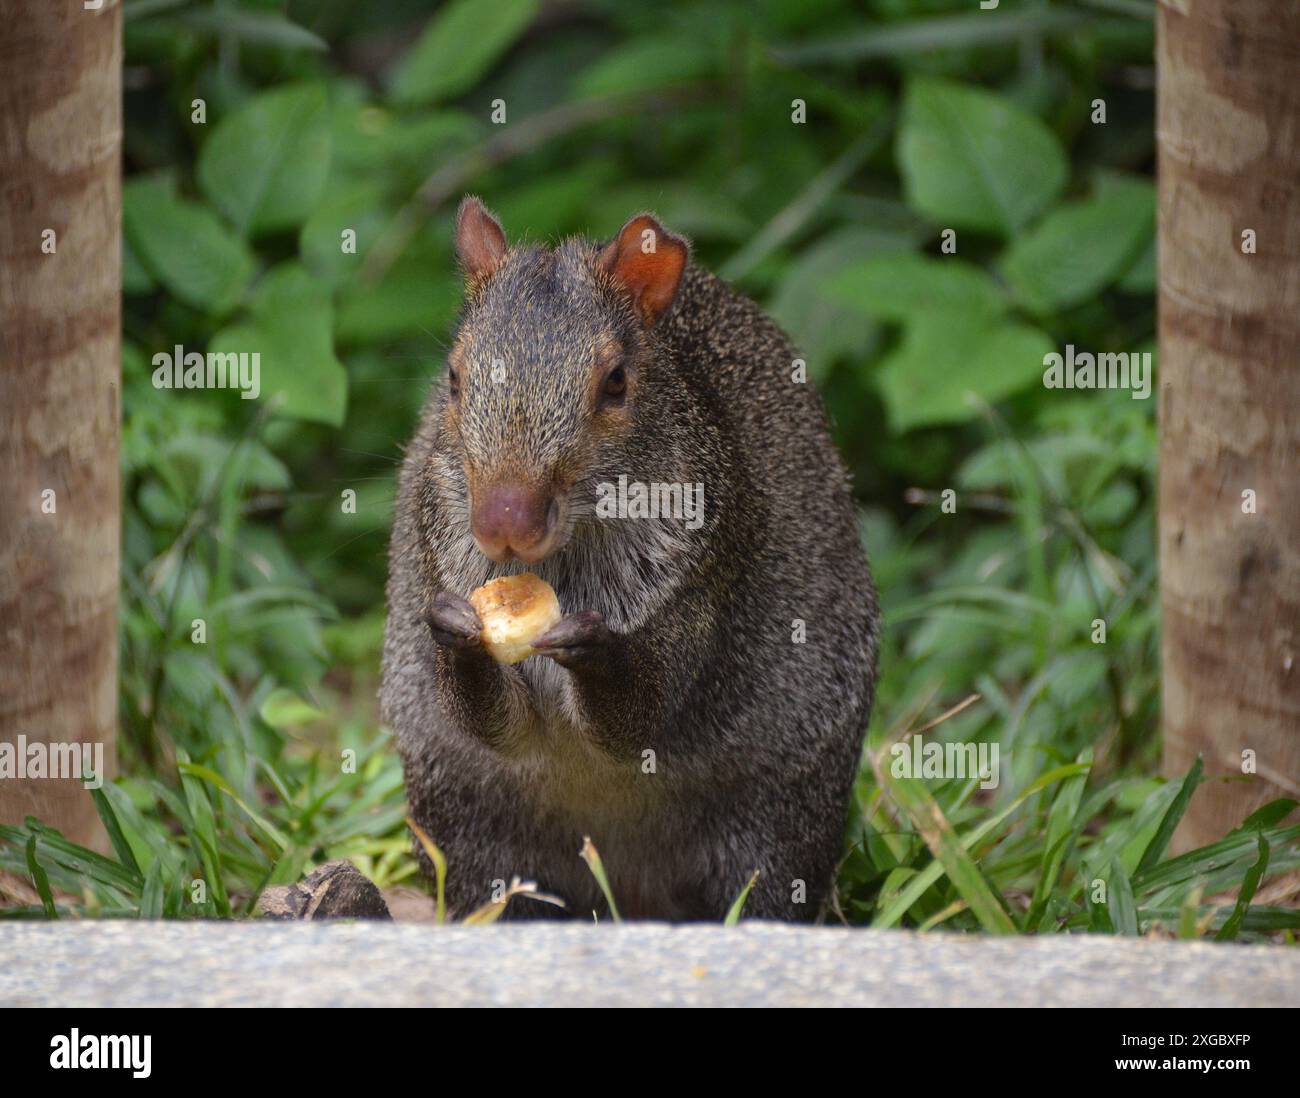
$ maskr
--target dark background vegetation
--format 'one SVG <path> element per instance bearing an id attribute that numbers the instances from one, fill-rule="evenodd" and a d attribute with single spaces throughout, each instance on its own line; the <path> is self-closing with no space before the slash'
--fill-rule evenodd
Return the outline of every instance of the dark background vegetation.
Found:
<path id="1" fill-rule="evenodd" d="M 76 910 L 146 914 L 247 913 L 266 884 L 291 881 L 326 858 L 348 857 L 383 886 L 413 879 L 397 761 L 375 707 L 394 466 L 441 360 L 462 290 L 449 245 L 455 201 L 473 190 L 499 213 L 511 239 L 611 235 L 630 213 L 647 207 L 694 241 L 696 258 L 762 302 L 794 337 L 825 395 L 857 492 L 888 625 L 871 747 L 850 815 L 837 913 L 849 922 L 1030 932 L 1066 929 L 1254 936 L 1296 925 L 1293 914 L 1209 899 L 1269 870 L 1300 865 L 1294 837 L 1274 808 L 1212 848 L 1171 859 L 1169 835 L 1199 778 L 1158 780 L 1158 634 L 1153 490 L 1156 404 L 1121 392 L 1046 391 L 1041 357 L 1051 350 L 1154 352 L 1153 26 L 1147 0 L 1004 1 L 992 12 L 972 0 L 707 0 L 667 4 L 463 0 L 436 7 L 411 0 L 299 2 L 128 0 L 126 52 L 122 780 L 101 796 L 117 856 L 98 861 L 41 832 L 44 870 Z M 893 778 L 882 746 L 975 695 L 980 696 L 926 735 L 1000 743 L 1001 786 Z M 155 390 L 151 357 L 174 347 L 261 350 L 263 396 Z M 340 773 L 340 750 L 358 751 L 357 773 Z M 940 253 L 943 229 L 956 230 L 956 255 Z M 357 254 L 340 251 L 345 229 L 356 230 Z M 207 622 L 207 644 L 191 643 L 196 618 Z M 957 491 L 955 515 L 939 507 L 944 489 Z M 792 100 L 806 102 L 806 123 L 792 123 Z M 190 878 L 207 881 L 206 898 L 194 903 Z"/>

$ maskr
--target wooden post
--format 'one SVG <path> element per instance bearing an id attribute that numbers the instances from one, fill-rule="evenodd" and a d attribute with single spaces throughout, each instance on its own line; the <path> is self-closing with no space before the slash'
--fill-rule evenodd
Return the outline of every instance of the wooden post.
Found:
<path id="1" fill-rule="evenodd" d="M 101 745 L 107 774 L 115 771 L 117 615 L 120 489 L 119 464 L 122 11 L 116 0 L 0 0 L 0 709 L 0 751 L 8 743 Z M 76 776 L 62 779 L 0 777 L 0 822 L 15 824 L 31 813 L 76 841 L 103 846 L 103 834 L 91 799 Z M 47 767 L 60 757 L 48 752 Z"/>
<path id="2" fill-rule="evenodd" d="M 1160 0 L 1157 37 L 1159 184 L 1160 545 L 1163 617 L 1165 772 L 1180 775 L 1201 752 L 1209 775 L 1252 775 L 1248 781 L 1213 782 L 1199 791 L 1180 831 L 1181 846 L 1215 841 L 1270 798 L 1300 796 L 1300 9 L 1293 0 L 1234 0 L 1230 3 Z"/>

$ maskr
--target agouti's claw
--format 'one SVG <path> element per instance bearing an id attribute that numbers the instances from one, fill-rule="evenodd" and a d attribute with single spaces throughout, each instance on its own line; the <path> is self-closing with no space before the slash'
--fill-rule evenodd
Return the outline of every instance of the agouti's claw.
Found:
<path id="1" fill-rule="evenodd" d="M 449 648 L 469 648 L 480 644 L 481 623 L 472 606 L 464 599 L 449 592 L 439 592 L 434 597 L 425 620 L 435 643 Z"/>
<path id="2" fill-rule="evenodd" d="M 565 617 L 553 627 L 533 641 L 533 646 L 538 655 L 547 656 L 563 666 L 570 667 L 599 655 L 606 648 L 614 636 L 605 623 L 600 613 L 596 611 L 583 611 Z"/>

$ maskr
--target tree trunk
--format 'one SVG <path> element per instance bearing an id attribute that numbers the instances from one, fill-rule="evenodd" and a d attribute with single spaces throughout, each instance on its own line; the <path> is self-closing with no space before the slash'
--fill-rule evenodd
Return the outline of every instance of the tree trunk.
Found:
<path id="1" fill-rule="evenodd" d="M 45 745 L 88 745 L 92 765 L 95 745 L 102 745 L 103 770 L 115 770 L 117 611 L 119 554 L 120 194 L 122 15 L 116 0 L 88 10 L 81 0 L 0 0 L 0 454 L 0 759 L 29 777 L 0 776 L 0 822 L 17 823 L 30 813 L 76 840 L 102 846 L 103 836 L 92 801 L 78 777 L 30 777 L 31 770 L 72 769 L 72 753 L 48 751 Z M 21 735 L 29 746 L 25 758 L 14 760 Z"/>
<path id="2" fill-rule="evenodd" d="M 1247 779 L 1210 783 L 1194 797 L 1180 834 L 1180 847 L 1217 840 L 1266 800 L 1300 796 L 1300 384 L 1300 10 L 1294 0 L 1233 0 L 1232 4 L 1161 0 L 1157 34 L 1160 288 L 1160 541 L 1163 623 L 1165 771 L 1172 776 L 1184 772 L 1200 752 L 1209 774 Z"/>

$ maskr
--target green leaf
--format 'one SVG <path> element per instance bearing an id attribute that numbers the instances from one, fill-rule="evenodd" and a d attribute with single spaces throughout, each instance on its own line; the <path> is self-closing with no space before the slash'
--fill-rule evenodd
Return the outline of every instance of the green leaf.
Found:
<path id="1" fill-rule="evenodd" d="M 701 40 L 673 35 L 657 38 L 637 38 L 624 43 L 609 51 L 577 77 L 572 90 L 575 95 L 582 98 L 650 90 L 703 77 L 711 71 L 713 63 L 707 43 Z"/>
<path id="2" fill-rule="evenodd" d="M 344 286 L 340 295 L 337 335 L 340 342 L 373 344 L 402 337 L 427 335 L 428 330 L 441 330 L 450 325 L 463 298 L 463 282 L 456 274 L 450 260 L 433 261 L 423 255 L 400 259 L 378 284 L 369 285 L 360 280 L 353 280 Z"/>
<path id="3" fill-rule="evenodd" d="M 915 778 L 895 777 L 889 764 L 876 765 L 877 777 L 893 799 L 908 815 L 947 876 L 986 931 L 996 934 L 1014 934 L 1016 929 L 990 885 L 953 828 L 937 801 L 921 781 Z"/>
<path id="4" fill-rule="evenodd" d="M 123 7 L 124 18 L 128 21 L 145 18 L 149 16 L 188 4 L 191 0 L 124 0 Z"/>
<path id="5" fill-rule="evenodd" d="M 1132 885 L 1128 877 L 1118 859 L 1113 859 L 1108 883 L 1107 898 L 1107 906 L 1115 933 L 1126 936 L 1138 936 L 1139 928 Z"/>
<path id="6" fill-rule="evenodd" d="M 605 898 L 613 921 L 617 923 L 622 921 L 616 906 L 609 881 L 599 853 L 595 845 L 588 836 L 584 836 L 584 842 L 579 855 L 586 864 Z"/>
<path id="7" fill-rule="evenodd" d="M 1009 236 L 1019 231 L 1058 196 L 1068 177 L 1068 162 L 1059 141 L 1043 122 L 998 95 L 979 89 L 931 79 L 917 79 L 908 84 L 897 142 L 897 155 L 908 203 L 943 227 L 966 228 Z"/>
<path id="8" fill-rule="evenodd" d="M 917 243 L 916 234 L 847 226 L 833 232 L 793 259 L 768 303 L 768 311 L 789 334 L 806 358 L 812 376 L 819 380 L 826 376 L 834 359 L 842 355 L 870 353 L 878 325 L 856 308 L 849 307 L 831 288 L 832 280 L 827 277 L 877 253 L 901 254 Z"/>
<path id="9" fill-rule="evenodd" d="M 25 823 L 29 830 L 35 832 L 40 841 L 42 854 L 53 863 L 88 879 L 133 895 L 140 884 L 140 878 L 118 863 L 96 852 L 68 840 L 57 830 L 41 823 L 32 817 L 27 817 Z"/>
<path id="10" fill-rule="evenodd" d="M 262 703 L 258 713 L 266 723 L 279 730 L 283 730 L 320 721 L 326 716 L 322 711 L 304 700 L 291 690 L 280 687 L 271 691 Z"/>
<path id="11" fill-rule="evenodd" d="M 427 104 L 457 95 L 470 89 L 514 43 L 533 20 L 538 10 L 537 0 L 453 0 L 432 18 L 415 44 L 398 65 L 392 77 L 391 91 L 397 101 L 408 104 Z"/>
<path id="12" fill-rule="evenodd" d="M 333 311 L 328 290 L 296 263 L 286 263 L 268 273 L 258 286 L 252 302 L 250 321 L 216 332 L 208 347 L 209 353 L 258 353 L 260 365 L 260 400 L 277 400 L 277 411 L 285 416 L 339 426 L 343 423 L 347 402 L 347 372 L 335 355 L 333 344 Z"/>
<path id="13" fill-rule="evenodd" d="M 1019 298 L 1032 311 L 1047 312 L 1083 302 L 1120 277 L 1130 267 L 1153 236 L 1155 223 L 1154 187 L 1146 181 L 1140 185 L 1118 187 L 1084 201 L 1065 204 L 1047 215 L 1030 233 L 1015 241 L 1002 261 L 1002 270 Z"/>
<path id="14" fill-rule="evenodd" d="M 304 265 L 314 274 L 336 285 L 354 275 L 370 247 L 386 227 L 392 215 L 385 205 L 383 183 L 374 179 L 328 194 L 300 229 L 299 250 Z M 355 234 L 355 251 L 343 251 L 343 233 L 349 230 Z"/>
<path id="15" fill-rule="evenodd" d="M 410 117 L 364 100 L 355 103 L 338 101 L 341 97 L 335 94 L 331 108 L 332 153 L 330 185 L 375 187 L 383 191 L 392 189 L 395 178 L 412 177 L 412 184 L 445 160 L 483 139 L 487 127 L 472 115 L 450 108 L 426 112 Z"/>
<path id="16" fill-rule="evenodd" d="M 428 835 L 412 818 L 406 816 L 405 821 L 420 843 L 434 868 L 436 901 L 435 906 L 435 921 L 439 926 L 446 922 L 445 885 L 447 872 L 447 864 L 445 856 Z"/>
<path id="17" fill-rule="evenodd" d="M 901 344 L 878 367 L 879 385 L 893 428 L 900 433 L 917 426 L 968 421 L 980 414 L 979 400 L 992 403 L 1041 380 L 1044 357 L 1053 350 L 1050 339 L 1038 329 L 1012 323 L 991 323 L 966 314 L 950 318 L 934 316 L 906 327 Z"/>
<path id="18" fill-rule="evenodd" d="M 897 897 L 873 919 L 872 927 L 887 928 L 897 923 L 927 889 L 944 874 L 944 864 L 936 860 L 918 873 L 908 867 L 899 867 L 891 872 L 882 889 L 881 904 L 893 889 L 897 889 Z M 973 849 L 1001 824 L 1029 798 L 1055 782 L 1080 777 L 1085 780 L 1090 768 L 1088 764 L 1077 763 L 1056 768 L 1038 777 L 1001 811 L 969 831 L 961 839 L 962 846 L 968 851 Z"/>
<path id="19" fill-rule="evenodd" d="M 147 181 L 129 181 L 123 187 L 123 220 L 125 233 L 139 261 L 168 291 L 185 304 L 219 315 L 233 308 L 253 274 L 256 262 L 244 243 L 228 229 L 211 209 L 204 205 L 172 197 Z"/>
<path id="20" fill-rule="evenodd" d="M 164 876 L 168 868 L 162 859 L 153 859 L 145 876 L 140 902 L 139 915 L 142 919 L 160 919 L 164 913 L 165 887 Z"/>
<path id="21" fill-rule="evenodd" d="M 1135 884 L 1147 894 L 1210 874 L 1224 868 L 1249 855 L 1256 848 L 1256 838 L 1261 832 L 1238 832 L 1222 840 L 1167 860 L 1136 877 Z M 1300 825 L 1270 830 L 1262 833 L 1272 847 L 1277 848 L 1294 844 L 1300 839 Z"/>
<path id="22" fill-rule="evenodd" d="M 182 774 L 208 782 L 231 798 L 236 804 L 282 851 L 289 847 L 289 840 L 282 832 L 247 804 L 235 791 L 226 779 L 209 767 L 186 762 L 178 762 L 178 768 Z"/>
<path id="23" fill-rule="evenodd" d="M 1204 767 L 1199 754 L 1183 781 L 1177 795 L 1166 811 L 1155 833 L 1148 844 L 1135 870 L 1135 874 L 1142 874 L 1158 865 L 1179 822 L 1185 813 L 1194 792 L 1203 779 Z"/>
<path id="24" fill-rule="evenodd" d="M 1038 926 L 1048 909 L 1048 903 L 1069 850 L 1086 821 L 1078 820 L 1078 811 L 1092 763 L 1092 751 L 1090 747 L 1081 753 L 1077 761 L 1089 768 L 1065 781 L 1057 792 L 1049 812 L 1038 875 L 1031 903 L 1025 919 L 1025 927 L 1030 928 Z"/>
<path id="25" fill-rule="evenodd" d="M 37 837 L 34 833 L 28 838 L 25 849 L 27 866 L 33 882 L 41 900 L 45 915 L 49 919 L 58 919 L 58 914 L 46 872 L 38 859 L 37 852 Z"/>
<path id="26" fill-rule="evenodd" d="M 230 5 L 219 9 L 203 9 L 184 13 L 176 17 L 177 22 L 202 31 L 217 32 L 243 42 L 260 45 L 325 52 L 330 47 L 324 39 L 277 13 L 237 9 Z"/>
<path id="27" fill-rule="evenodd" d="M 324 85 L 289 85 L 258 95 L 221 120 L 198 156 L 197 179 L 205 194 L 239 231 L 244 235 L 299 226 L 311 213 L 321 196 L 329 171 L 331 136 Z"/>
<path id="28" fill-rule="evenodd" d="M 1200 892 L 1195 890 L 1189 895 L 1188 902 L 1179 908 L 1142 906 L 1143 919 L 1179 926 L 1179 937 L 1195 938 L 1199 936 L 1197 924 L 1203 916 L 1210 915 L 1209 924 L 1211 928 L 1224 910 L 1216 905 L 1200 905 Z M 1300 909 L 1292 908 L 1272 907 L 1253 904 L 1246 913 L 1237 931 L 1264 933 L 1300 929 Z M 1226 920 L 1221 920 L 1220 929 Z"/>
<path id="29" fill-rule="evenodd" d="M 123 866 L 136 876 L 140 876 L 141 872 L 133 851 L 126 839 L 116 814 L 108 800 L 103 788 L 92 788 L 90 792 L 97 811 L 105 827 L 114 850 Z"/>
<path id="30" fill-rule="evenodd" d="M 890 57 L 916 52 L 943 49 L 964 49 L 1016 40 L 1023 36 L 1056 33 L 1075 27 L 1087 17 L 1083 13 L 1045 9 L 1024 11 L 979 11 L 883 23 L 857 33 L 845 34 L 774 48 L 772 54 L 781 64 L 798 65 L 849 63 L 868 58 Z"/>
<path id="31" fill-rule="evenodd" d="M 1088 847 L 1083 855 L 1084 871 L 1076 881 L 1072 895 L 1083 888 L 1086 880 L 1102 875 L 1110 861 L 1121 856 L 1145 835 L 1155 833 L 1164 814 L 1179 791 L 1173 783 L 1163 782 L 1153 787 L 1136 811 Z M 1089 815 L 1087 807 L 1099 812 L 1101 804 L 1085 806 L 1085 816 Z M 1130 864 L 1135 864 L 1138 856 L 1135 852 L 1129 856 Z M 1096 797 L 1104 797 L 1105 790 L 1099 790 Z M 1150 842 L 1148 838 L 1142 849 Z"/>
<path id="32" fill-rule="evenodd" d="M 1005 298 L 997 284 L 980 268 L 955 258 L 936 259 L 910 253 L 876 256 L 847 267 L 827 280 L 826 285 L 832 295 L 867 316 L 889 321 L 930 320 L 937 316 L 947 319 L 959 315 L 995 319 L 1006 310 Z"/>
<path id="33" fill-rule="evenodd" d="M 1216 935 L 1216 940 L 1223 941 L 1235 940 L 1240 930 L 1254 896 L 1269 864 L 1270 848 L 1262 833 L 1257 835 L 1259 857 L 1246 872 L 1232 913 Z"/>
<path id="34" fill-rule="evenodd" d="M 1298 802 L 1290 798 L 1280 798 L 1266 803 L 1248 816 L 1241 826 L 1233 830 L 1230 835 L 1254 829 L 1263 829 L 1276 827 L 1298 806 Z"/>
<path id="35" fill-rule="evenodd" d="M 122 242 L 122 275 L 123 293 L 128 296 L 143 295 L 153 292 L 156 288 L 156 283 L 135 252 L 129 237 L 124 236 Z"/>
<path id="36" fill-rule="evenodd" d="M 738 925 L 742 915 L 745 904 L 751 891 L 759 876 L 760 870 L 755 870 L 730 907 L 724 919 L 724 926 L 731 927 Z"/>
<path id="37" fill-rule="evenodd" d="M 116 817 L 139 866 L 144 861 L 167 858 L 175 854 L 172 836 L 167 827 L 158 817 L 152 815 L 147 818 L 133 802 L 127 791 L 119 783 L 108 783 L 102 789 Z"/>
<path id="38" fill-rule="evenodd" d="M 1135 259 L 1115 282 L 1116 288 L 1126 294 L 1139 295 L 1150 295 L 1155 293 L 1157 286 L 1157 265 L 1156 242 L 1154 232 Z"/>
<path id="39" fill-rule="evenodd" d="M 1186 940 L 1195 939 L 1201 936 L 1199 925 L 1200 903 L 1202 894 L 1200 888 L 1194 888 L 1187 894 L 1178 912 L 1178 938 Z M 1154 919 L 1159 919 L 1159 915 L 1150 908 L 1144 908 L 1145 913 Z"/>
<path id="40" fill-rule="evenodd" d="M 200 858 L 209 895 L 218 915 L 229 918 L 231 910 L 222 873 L 222 860 L 217 838 L 216 821 L 211 801 L 199 779 L 186 772 L 188 762 L 183 752 L 179 752 L 178 767 L 190 819 L 185 828 Z"/>

